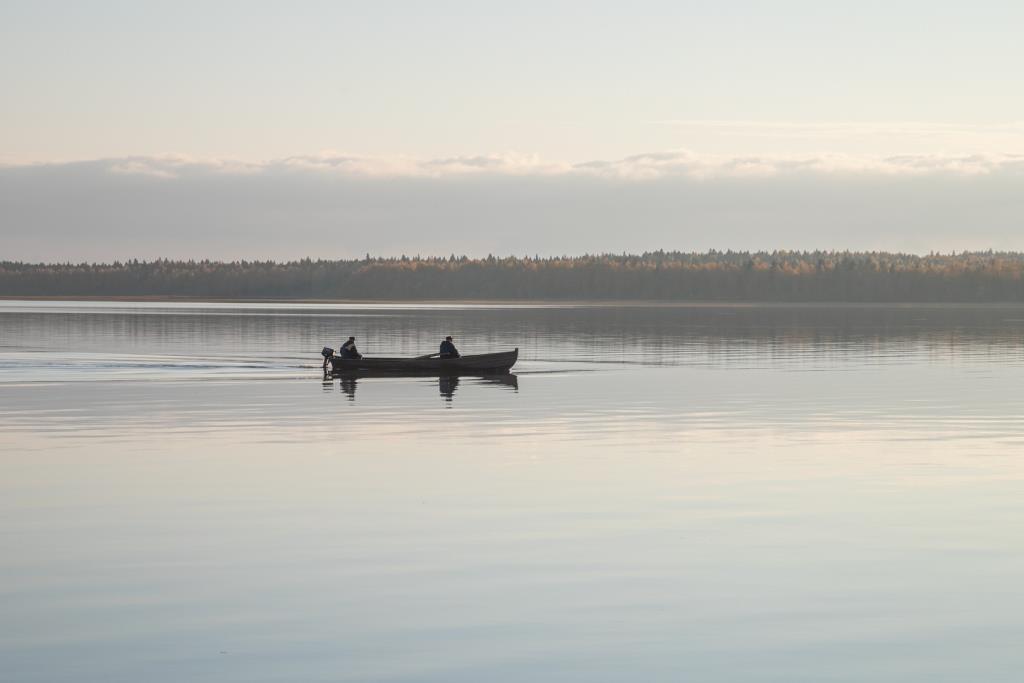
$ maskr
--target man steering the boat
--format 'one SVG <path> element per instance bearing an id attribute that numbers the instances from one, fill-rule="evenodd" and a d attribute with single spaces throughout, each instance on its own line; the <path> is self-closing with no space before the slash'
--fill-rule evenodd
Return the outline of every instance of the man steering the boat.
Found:
<path id="1" fill-rule="evenodd" d="M 362 355 L 358 351 L 355 345 L 355 337 L 352 336 L 340 347 L 340 357 L 343 359 L 361 359 Z"/>
<path id="2" fill-rule="evenodd" d="M 452 341 L 452 337 L 448 335 L 440 345 L 440 359 L 455 358 L 459 358 L 460 355 Z"/>

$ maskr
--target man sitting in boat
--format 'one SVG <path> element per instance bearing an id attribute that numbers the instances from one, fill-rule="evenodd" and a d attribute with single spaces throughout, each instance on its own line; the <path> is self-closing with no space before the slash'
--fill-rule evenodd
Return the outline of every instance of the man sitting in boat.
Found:
<path id="1" fill-rule="evenodd" d="M 460 355 L 452 341 L 452 336 L 447 336 L 440 346 L 440 358 L 444 359 L 447 358 L 459 358 Z"/>
<path id="2" fill-rule="evenodd" d="M 351 337 L 341 346 L 339 354 L 342 359 L 361 359 L 362 355 L 358 351 L 355 345 L 355 336 Z"/>

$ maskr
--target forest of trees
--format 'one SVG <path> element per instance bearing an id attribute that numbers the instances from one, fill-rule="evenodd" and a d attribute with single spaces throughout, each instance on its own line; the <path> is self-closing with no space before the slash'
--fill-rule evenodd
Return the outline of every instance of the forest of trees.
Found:
<path id="1" fill-rule="evenodd" d="M 721 252 L 691 253 L 658 251 L 634 255 L 590 255 L 571 257 L 407 257 L 348 260 L 250 261 L 173 261 L 43 264 L 0 261 L 0 297 L 167 297 L 222 299 L 438 300 L 605 300 L 834 302 L 1024 302 L 1024 253 L 1000 252 L 918 255 L 875 252 Z"/>

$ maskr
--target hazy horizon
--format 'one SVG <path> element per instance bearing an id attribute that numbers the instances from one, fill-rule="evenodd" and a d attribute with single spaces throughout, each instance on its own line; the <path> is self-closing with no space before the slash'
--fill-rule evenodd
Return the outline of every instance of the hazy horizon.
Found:
<path id="1" fill-rule="evenodd" d="M 729 160 L 712 166 L 685 155 L 652 155 L 619 162 L 524 172 L 499 160 L 471 160 L 409 169 L 378 174 L 353 166 L 356 161 L 327 157 L 245 165 L 144 158 L 0 168 L 0 203 L 4 208 L 4 259 L 47 262 L 171 258 L 249 259 L 350 258 L 364 255 L 531 254 L 546 255 L 656 250 L 876 250 L 910 252 L 1024 249 L 1018 218 L 1024 214 L 1024 160 L 1004 159 L 994 162 L 980 158 L 929 164 L 927 159 L 890 160 L 883 170 L 827 169 L 808 163 L 781 164 L 768 160 Z"/>

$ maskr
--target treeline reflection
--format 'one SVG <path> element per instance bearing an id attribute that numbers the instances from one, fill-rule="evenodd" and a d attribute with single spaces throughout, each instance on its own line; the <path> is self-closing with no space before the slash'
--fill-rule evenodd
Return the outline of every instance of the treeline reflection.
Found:
<path id="1" fill-rule="evenodd" d="M 454 333 L 464 353 L 484 353 L 519 346 L 521 362 L 544 361 L 634 362 L 656 364 L 687 362 L 714 363 L 738 355 L 811 357 L 892 354 L 909 347 L 948 356 L 991 355 L 1014 359 L 1024 355 L 1024 306 L 1017 304 L 863 304 L 785 304 L 558 305 L 465 307 L 307 307 L 292 309 L 286 305 L 229 309 L 208 308 L 198 303 L 171 309 L 141 308 L 112 303 L 94 312 L 71 304 L 48 311 L 11 308 L 1 313 L 0 344 L 36 349 L 68 358 L 70 353 L 135 354 L 166 359 L 169 368 L 184 359 L 225 367 L 254 358 L 284 368 L 322 364 L 318 353 L 323 346 L 337 347 L 349 334 L 358 336 L 360 350 L 368 356 L 412 357 L 435 351 L 439 340 Z"/>

